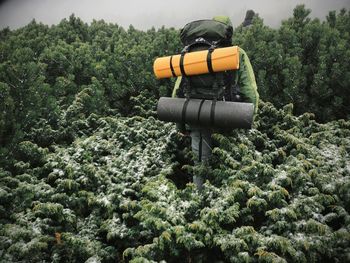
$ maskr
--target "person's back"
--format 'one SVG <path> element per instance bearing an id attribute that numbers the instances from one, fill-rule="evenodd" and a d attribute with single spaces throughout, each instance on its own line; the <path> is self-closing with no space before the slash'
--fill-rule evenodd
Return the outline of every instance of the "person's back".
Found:
<path id="1" fill-rule="evenodd" d="M 253 70 L 247 54 L 243 49 L 239 48 L 239 61 L 240 65 L 238 70 L 228 71 L 217 73 L 210 73 L 189 78 L 185 76 L 177 79 L 172 95 L 172 97 L 179 97 L 209 99 L 231 101 L 250 102 L 254 104 L 254 111 L 257 112 L 259 97 Z M 212 150 L 211 135 L 213 131 L 212 128 L 196 126 L 187 126 L 183 123 L 178 123 L 177 128 L 181 134 L 186 134 L 189 130 L 191 138 L 191 144 L 192 150 L 195 156 L 195 165 L 199 164 L 208 165 Z M 224 16 L 213 17 L 213 20 L 224 24 L 233 31 L 231 22 L 229 18 Z M 197 187 L 201 190 L 203 183 L 203 178 L 199 175 L 194 175 L 193 180 Z M 232 34 L 227 36 L 229 40 L 224 44 L 228 46 L 232 45 Z M 203 28 L 199 32 L 206 32 Z M 198 50 L 204 47 L 199 46 Z M 213 96 L 213 94 L 218 94 L 218 96 Z M 198 37 L 202 37 L 200 34 Z"/>

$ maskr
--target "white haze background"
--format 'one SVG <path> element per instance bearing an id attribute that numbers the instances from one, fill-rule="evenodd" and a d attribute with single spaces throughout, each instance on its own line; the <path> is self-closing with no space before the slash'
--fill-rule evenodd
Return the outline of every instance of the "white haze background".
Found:
<path id="1" fill-rule="evenodd" d="M 131 0 L 127 1 L 117 0 L 6 0 L 0 2 L 0 29 L 8 26 L 12 29 L 24 26 L 34 19 L 45 24 L 57 24 L 61 19 L 69 17 L 73 13 L 86 22 L 90 22 L 94 19 L 98 20 L 103 19 L 107 22 L 116 23 L 126 28 L 131 24 L 136 28 L 145 30 L 153 26 L 157 28 L 162 26 L 179 28 L 191 20 L 210 18 L 216 15 L 228 15 L 232 20 L 234 26 L 239 25 L 244 19 L 245 13 L 248 9 L 252 9 L 262 17 L 267 25 L 274 27 L 278 27 L 282 19 L 286 19 L 292 15 L 293 9 L 297 4 L 305 4 L 307 8 L 312 9 L 311 17 L 318 17 L 323 20 L 329 11 L 344 8 L 350 9 L 350 0 L 249 0 L 245 1 L 223 0 L 210 1 L 208 0 L 178 0 L 174 1 L 162 0 Z"/>

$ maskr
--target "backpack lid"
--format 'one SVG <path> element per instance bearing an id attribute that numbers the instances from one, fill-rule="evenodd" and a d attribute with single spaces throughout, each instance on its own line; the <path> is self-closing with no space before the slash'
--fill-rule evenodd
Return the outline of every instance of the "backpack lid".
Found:
<path id="1" fill-rule="evenodd" d="M 222 43 L 231 44 L 231 40 L 233 32 L 232 26 L 219 21 L 211 20 L 199 20 L 188 23 L 184 27 L 180 33 L 180 38 L 182 43 L 186 46 L 194 42 L 197 38 L 201 37 L 211 42 L 217 41 Z"/>
<path id="2" fill-rule="evenodd" d="M 227 16 L 220 15 L 218 16 L 213 17 L 214 22 L 215 21 L 218 21 L 224 23 L 224 24 L 232 26 L 232 23 L 229 17 Z"/>

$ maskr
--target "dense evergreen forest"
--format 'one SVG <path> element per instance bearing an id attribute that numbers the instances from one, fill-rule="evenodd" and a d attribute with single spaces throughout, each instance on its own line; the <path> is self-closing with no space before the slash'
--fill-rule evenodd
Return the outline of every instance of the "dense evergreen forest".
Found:
<path id="1" fill-rule="evenodd" d="M 131 26 L 127 29 L 101 21 L 94 21 L 89 25 L 73 15 L 56 25 L 48 26 L 34 21 L 17 30 L 0 30 L 0 262 L 263 262 L 350 262 L 350 11 L 330 12 L 325 21 L 308 18 L 311 11 L 298 5 L 291 16 L 277 30 L 264 25 L 263 19 L 257 16 L 250 27 L 237 26 L 234 31 L 233 42 L 245 49 L 251 60 L 256 76 L 261 101 L 253 129 L 213 135 L 214 146 L 210 170 L 194 165 L 189 138 L 178 135 L 174 124 L 157 121 L 155 112 L 157 99 L 161 96 L 170 96 L 174 79 L 156 80 L 151 70 L 155 57 L 180 53 L 179 29 L 163 28 L 140 31 Z M 198 193 L 191 181 L 192 173 L 200 173 L 207 179 L 202 193 Z"/>

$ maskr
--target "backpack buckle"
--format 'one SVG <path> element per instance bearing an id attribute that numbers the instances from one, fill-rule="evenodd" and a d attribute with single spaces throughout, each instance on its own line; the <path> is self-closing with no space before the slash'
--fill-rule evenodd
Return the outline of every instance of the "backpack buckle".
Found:
<path id="1" fill-rule="evenodd" d="M 199 43 L 206 43 L 207 41 L 202 37 L 200 37 L 194 40 L 196 41 L 194 42 Z"/>
<path id="2" fill-rule="evenodd" d="M 189 50 L 190 46 L 188 46 L 190 45 L 186 46 L 182 49 L 181 54 L 181 55 L 185 55 L 184 54 L 189 52 Z"/>

